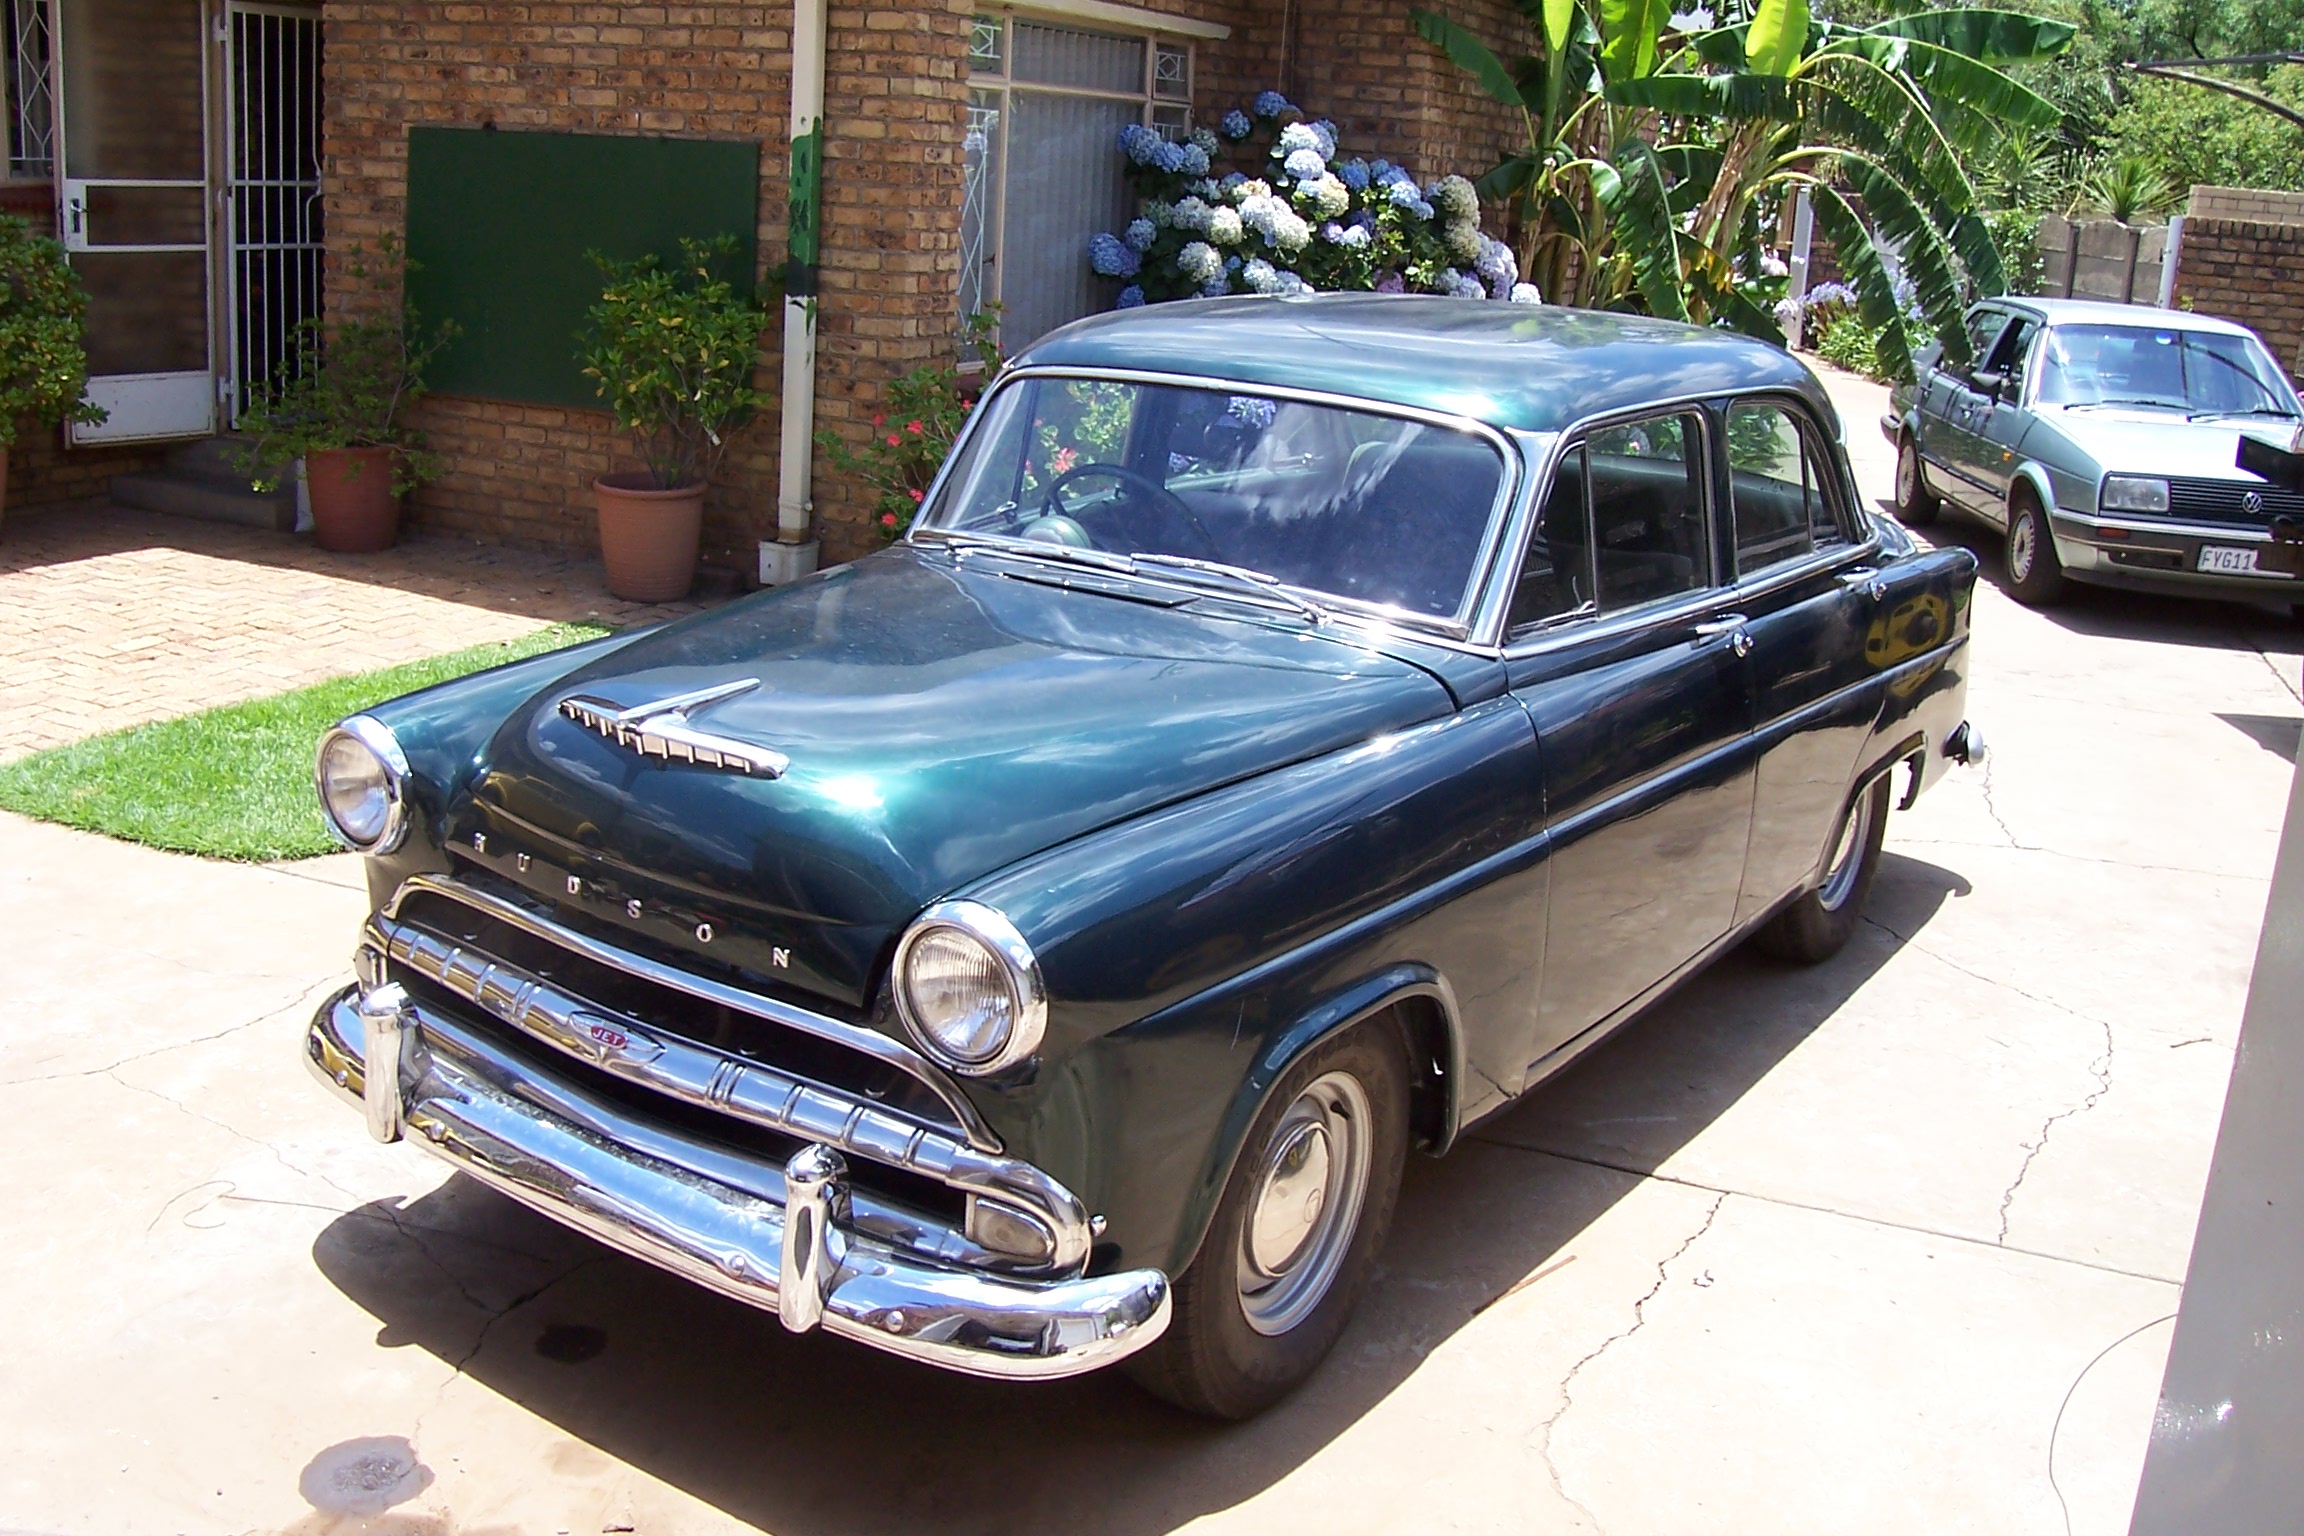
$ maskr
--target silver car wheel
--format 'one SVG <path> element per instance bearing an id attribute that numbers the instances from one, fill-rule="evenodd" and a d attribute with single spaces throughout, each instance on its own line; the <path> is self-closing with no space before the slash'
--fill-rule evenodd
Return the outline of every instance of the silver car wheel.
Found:
<path id="1" fill-rule="evenodd" d="M 1246 1322 L 1260 1335 L 1275 1336 L 1295 1328 L 1320 1305 L 1344 1264 L 1368 1190 L 1373 1139 L 1370 1104 L 1365 1089 L 1351 1073 L 1331 1072 L 1310 1083 L 1281 1117 L 1255 1171 L 1237 1264 L 1239 1302 Z"/>
<path id="2" fill-rule="evenodd" d="M 2018 583 L 2028 580 L 2037 551 L 2037 532 L 2035 519 L 2020 511 L 2012 520 L 2007 537 L 2007 563 L 2011 578 Z"/>
<path id="3" fill-rule="evenodd" d="M 1908 438 L 1899 443 L 1895 477 L 1895 493 L 1899 507 L 1909 507 L 1913 501 L 1918 487 L 1917 453 Z"/>
<path id="4" fill-rule="evenodd" d="M 1874 795 L 1868 790 L 1858 796 L 1843 821 L 1818 892 L 1819 905 L 1827 912 L 1838 912 L 1851 897 L 1858 882 L 1871 829 Z"/>

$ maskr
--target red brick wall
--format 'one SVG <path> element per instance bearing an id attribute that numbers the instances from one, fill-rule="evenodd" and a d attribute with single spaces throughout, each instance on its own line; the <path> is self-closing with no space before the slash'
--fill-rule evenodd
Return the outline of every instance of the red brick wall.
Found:
<path id="1" fill-rule="evenodd" d="M 2235 321 L 2257 330 L 2276 359 L 2300 383 L 2304 383 L 2304 226 L 2202 217 L 2185 219 L 2175 293 L 2178 304 L 2199 312 Z"/>

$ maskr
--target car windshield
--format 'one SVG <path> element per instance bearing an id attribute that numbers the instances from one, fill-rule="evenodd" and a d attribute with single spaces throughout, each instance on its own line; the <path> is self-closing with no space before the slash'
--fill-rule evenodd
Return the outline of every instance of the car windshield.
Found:
<path id="1" fill-rule="evenodd" d="M 2043 356 L 2038 397 L 2043 404 L 2158 406 L 2195 414 L 2294 414 L 2294 401 L 2269 358 L 2248 337 L 2172 328 L 2094 324 L 2055 326 L 2050 331 Z"/>
<path id="2" fill-rule="evenodd" d="M 1394 416 L 1241 391 L 1040 375 L 1014 381 L 993 393 L 924 528 L 1020 540 L 1051 555 L 1090 550 L 1138 560 L 1165 575 L 1215 564 L 1308 592 L 1440 619 L 1458 614 L 1487 538 L 1506 466 L 1494 446 L 1469 432 Z"/>

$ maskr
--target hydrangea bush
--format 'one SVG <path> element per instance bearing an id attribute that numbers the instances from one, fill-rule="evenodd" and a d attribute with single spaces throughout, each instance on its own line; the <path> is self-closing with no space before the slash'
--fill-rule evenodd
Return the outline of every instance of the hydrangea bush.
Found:
<path id="1" fill-rule="evenodd" d="M 1139 202 L 1138 215 L 1122 232 L 1093 235 L 1086 252 L 1094 272 L 1123 282 L 1118 307 L 1197 296 L 1344 291 L 1418 292 L 1534 303 L 1542 300 L 1534 285 L 1521 282 L 1512 249 L 1480 232 L 1478 197 L 1470 181 L 1454 174 L 1422 187 L 1407 171 L 1382 159 L 1342 158 L 1333 123 L 1308 121 L 1276 91 L 1224 116 L 1217 131 L 1200 128 L 1178 141 L 1136 123 L 1123 127 L 1117 144 Z M 1253 165 L 1263 149 L 1261 174 L 1216 173 L 1220 155 Z"/>

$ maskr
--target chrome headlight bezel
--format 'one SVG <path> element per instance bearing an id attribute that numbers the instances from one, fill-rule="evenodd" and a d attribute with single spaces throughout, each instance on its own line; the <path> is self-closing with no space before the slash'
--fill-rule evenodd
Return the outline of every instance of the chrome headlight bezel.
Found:
<path id="1" fill-rule="evenodd" d="M 1040 967 L 1029 944 L 1011 922 L 996 909 L 977 901 L 957 900 L 932 904 L 906 931 L 897 945 L 891 975 L 891 988 L 899 1017 L 915 1044 L 934 1061 L 951 1071 L 974 1077 L 992 1076 L 1032 1056 L 1039 1048 L 1046 1026 L 1047 994 Z M 995 1049 L 980 1057 L 963 1056 L 949 1049 L 918 1015 L 911 993 L 909 967 L 921 940 L 940 932 L 956 933 L 976 943 L 993 959 L 1006 982 L 1012 1005 L 1010 1027 Z"/>
<path id="2" fill-rule="evenodd" d="M 2103 479 L 2099 496 L 2099 509 L 2106 512 L 2121 511 L 2165 514 L 2170 508 L 2170 486 L 2166 478 L 2123 474 L 2109 474 Z"/>
<path id="3" fill-rule="evenodd" d="M 390 729 L 374 717 L 365 714 L 349 717 L 324 733 L 315 751 L 313 774 L 315 792 L 326 824 L 333 836 L 349 850 L 367 855 L 381 855 L 395 851 L 406 838 L 408 817 L 407 786 L 410 774 L 408 759 Z M 347 739 L 374 757 L 383 770 L 386 810 L 382 827 L 373 839 L 362 841 L 341 823 L 328 792 L 326 765 L 331 745 Z"/>

